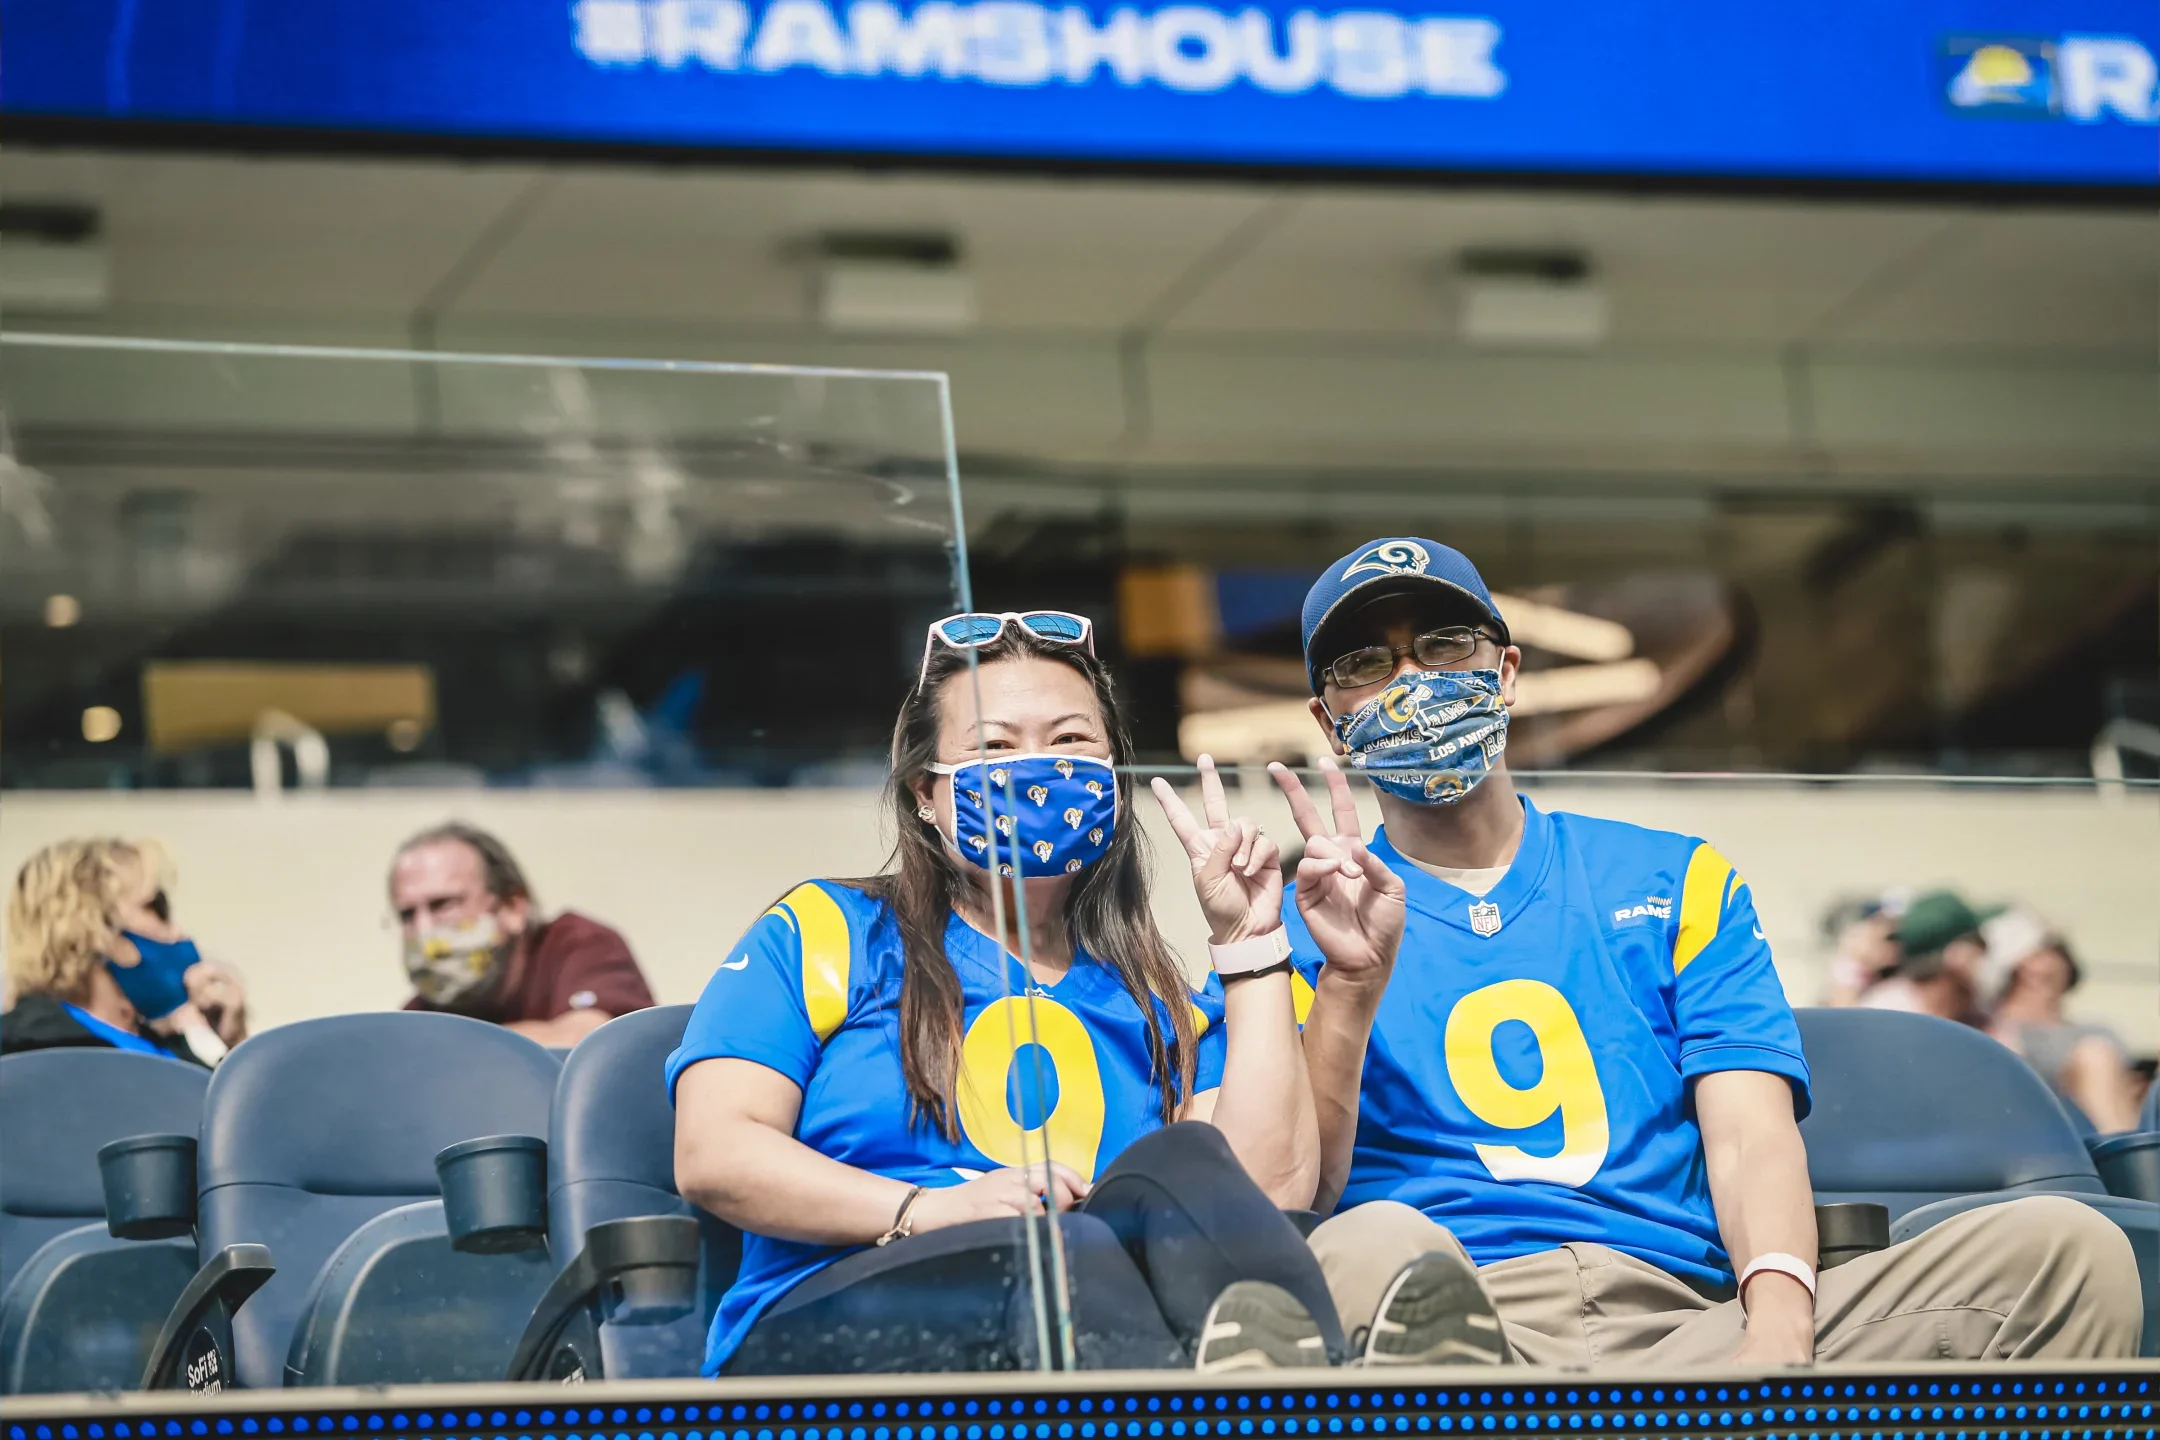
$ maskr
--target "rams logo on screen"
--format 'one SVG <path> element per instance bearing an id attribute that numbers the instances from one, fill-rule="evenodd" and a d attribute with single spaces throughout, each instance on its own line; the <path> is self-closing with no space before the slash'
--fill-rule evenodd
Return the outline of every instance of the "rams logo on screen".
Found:
<path id="1" fill-rule="evenodd" d="M 2160 123 L 2160 70 L 2151 51 L 2137 39 L 2121 36 L 2074 35 L 2052 40 L 2025 37 L 1953 36 L 1942 41 L 1939 57 L 1944 100 L 1953 110 L 1966 114 L 2046 119 L 2061 118 L 2084 124 L 2112 119 L 2140 124 Z"/>

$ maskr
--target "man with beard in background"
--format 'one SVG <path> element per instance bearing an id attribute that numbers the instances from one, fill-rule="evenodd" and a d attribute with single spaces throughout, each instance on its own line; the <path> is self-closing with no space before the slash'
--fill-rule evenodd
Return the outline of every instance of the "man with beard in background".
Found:
<path id="1" fill-rule="evenodd" d="M 505 1026 L 549 1047 L 566 1048 L 616 1015 L 652 1006 L 654 998 L 623 937 L 612 928 L 570 910 L 541 921 L 528 883 L 516 859 L 498 837 L 454 820 L 420 833 L 401 846 L 393 862 L 388 888 L 402 933 L 404 963 L 417 991 L 404 1008 L 457 1013 Z"/>

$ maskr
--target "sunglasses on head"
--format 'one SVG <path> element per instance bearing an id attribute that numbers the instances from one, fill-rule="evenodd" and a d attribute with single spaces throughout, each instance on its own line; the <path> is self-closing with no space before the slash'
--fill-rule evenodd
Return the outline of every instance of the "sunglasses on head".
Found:
<path id="1" fill-rule="evenodd" d="M 918 680 L 918 691 L 926 677 L 930 654 L 940 646 L 955 650 L 979 649 L 995 643 L 1011 623 L 1039 640 L 1057 644 L 1084 645 L 1093 656 L 1092 621 L 1084 616 L 1062 611 L 1040 610 L 1036 611 L 995 613 L 969 612 L 947 617 L 930 624 Z"/>

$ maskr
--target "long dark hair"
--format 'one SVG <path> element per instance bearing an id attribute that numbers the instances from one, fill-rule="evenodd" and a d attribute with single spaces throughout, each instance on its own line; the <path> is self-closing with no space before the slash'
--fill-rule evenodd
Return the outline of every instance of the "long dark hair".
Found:
<path id="1" fill-rule="evenodd" d="M 914 785 L 936 761 L 945 682 L 969 669 L 967 653 L 940 647 L 930 655 L 923 683 L 904 702 L 895 725 L 888 801 L 897 839 L 884 874 L 849 883 L 892 906 L 904 942 L 904 970 L 900 1006 L 900 1053 L 912 1108 L 950 1138 L 958 1134 L 955 1092 L 961 1064 L 964 1001 L 961 983 L 943 945 L 955 898 L 971 883 L 935 823 L 920 819 Z M 1111 673 L 1085 647 L 1045 642 L 1012 625 L 997 641 L 974 652 L 978 664 L 1031 656 L 1070 665 L 1088 678 L 1105 722 L 1118 791 L 1119 819 L 1108 853 L 1081 872 L 1068 902 L 1067 928 L 1072 944 L 1115 971 L 1145 1017 L 1151 1066 L 1166 1124 L 1194 1084 L 1196 1036 L 1188 983 L 1150 912 L 1146 839 L 1133 813 L 1132 744 L 1119 712 Z"/>

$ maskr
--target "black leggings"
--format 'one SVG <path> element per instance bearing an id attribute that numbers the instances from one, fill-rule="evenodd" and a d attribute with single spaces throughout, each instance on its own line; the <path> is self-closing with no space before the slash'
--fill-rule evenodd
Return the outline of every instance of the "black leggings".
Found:
<path id="1" fill-rule="evenodd" d="M 1151 1132 L 1120 1154 L 1077 1209 L 1057 1217 L 1066 1259 L 1076 1354 L 1081 1369 L 1168 1368 L 1189 1366 L 1209 1306 L 1225 1287 L 1242 1279 L 1271 1281 L 1298 1297 L 1321 1327 L 1331 1359 L 1342 1359 L 1344 1338 L 1319 1267 L 1296 1226 L 1265 1197 L 1212 1125 L 1186 1122 Z M 722 1372 L 728 1375 L 968 1371 L 1034 1368 L 1039 1362 L 1022 1220 L 1016 1217 L 954 1226 L 850 1254 L 794 1286 L 758 1320 Z"/>

